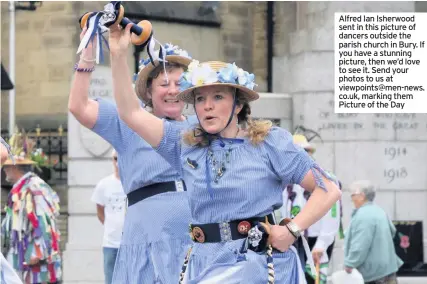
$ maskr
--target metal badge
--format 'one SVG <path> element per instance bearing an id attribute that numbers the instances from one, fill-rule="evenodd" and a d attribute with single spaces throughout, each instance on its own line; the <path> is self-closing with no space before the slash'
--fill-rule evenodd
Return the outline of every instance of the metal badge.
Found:
<path id="1" fill-rule="evenodd" d="M 200 243 L 204 243 L 205 241 L 205 236 L 203 230 L 199 227 L 194 227 L 192 230 L 192 234 L 195 240 Z"/>
<path id="2" fill-rule="evenodd" d="M 251 228 L 251 224 L 247 221 L 242 221 L 238 224 L 237 228 L 238 232 L 243 235 L 247 235 L 249 231 Z"/>
<path id="3" fill-rule="evenodd" d="M 256 227 L 251 228 L 248 233 L 248 241 L 250 245 L 254 247 L 258 247 L 259 244 L 262 239 L 263 234 L 258 228 L 258 226 L 254 226 Z"/>
<path id="4" fill-rule="evenodd" d="M 193 160 L 192 161 L 189 157 L 188 159 L 187 157 L 186 162 L 192 169 L 196 169 L 198 168 L 198 164 L 197 161 Z"/>

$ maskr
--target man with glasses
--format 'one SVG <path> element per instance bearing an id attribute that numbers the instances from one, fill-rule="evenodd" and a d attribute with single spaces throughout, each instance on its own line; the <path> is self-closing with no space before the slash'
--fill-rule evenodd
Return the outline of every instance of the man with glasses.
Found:
<path id="1" fill-rule="evenodd" d="M 97 206 L 97 215 L 99 220 L 104 226 L 103 244 L 104 266 L 105 284 L 111 284 L 114 267 L 121 239 L 126 209 L 126 197 L 120 179 L 117 161 L 117 152 L 113 149 L 112 157 L 113 169 L 113 173 L 99 181 L 95 189 L 91 199 Z"/>
<path id="2" fill-rule="evenodd" d="M 363 277 L 366 284 L 398 284 L 396 273 L 404 262 L 396 255 L 393 239 L 397 232 L 395 227 L 385 211 L 374 202 L 376 192 L 376 188 L 370 181 L 364 180 L 360 180 L 352 183 L 349 188 L 355 209 L 352 214 L 350 224 L 346 232 L 344 250 L 344 263 L 346 272 L 351 274 L 353 269 L 357 269 Z"/>

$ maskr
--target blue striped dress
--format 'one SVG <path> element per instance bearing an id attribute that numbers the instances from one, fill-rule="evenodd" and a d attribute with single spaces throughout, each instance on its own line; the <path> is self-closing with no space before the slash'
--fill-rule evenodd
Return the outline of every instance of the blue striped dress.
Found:
<path id="1" fill-rule="evenodd" d="M 261 217 L 271 213 L 282 205 L 282 191 L 286 184 L 299 184 L 310 169 L 316 169 L 314 173 L 317 184 L 326 191 L 321 175 L 328 176 L 303 149 L 293 144 L 291 134 L 282 128 L 273 127 L 263 142 L 255 146 L 247 139 L 230 139 L 214 140 L 210 146 L 216 161 L 220 163 L 225 162 L 226 171 L 216 184 L 214 180 L 214 172 L 208 158 L 208 147 L 192 147 L 182 143 L 179 131 L 174 125 L 168 122 L 164 122 L 164 135 L 160 144 L 156 149 L 176 169 L 180 171 L 187 185 L 192 220 L 193 224 L 217 223 L 254 217 Z M 216 243 L 194 243 L 185 276 L 186 283 L 220 283 L 236 283 L 267 284 L 268 276 L 266 255 L 242 249 L 245 239 Z M 283 253 L 274 250 L 273 256 L 276 278 L 276 283 L 302 283 L 306 280 L 300 278 L 302 268 L 294 248 Z M 229 274 L 225 280 L 212 280 L 219 279 L 226 269 Z M 208 192 L 208 183 L 209 179 L 212 192 Z M 209 177 L 205 167 L 208 167 Z"/>
<path id="2" fill-rule="evenodd" d="M 191 242 L 188 233 L 188 225 L 190 221 L 190 214 L 186 192 L 168 192 L 148 198 L 128 207 L 124 223 L 123 234 L 115 266 L 112 283 L 119 284 L 133 284 L 174 283 L 178 279 L 182 261 Z M 171 167 L 164 158 L 160 155 L 144 140 L 120 119 L 115 105 L 103 99 L 96 99 L 99 103 L 99 114 L 95 125 L 92 130 L 112 145 L 118 153 L 118 166 L 124 190 L 126 194 L 144 186 L 155 183 L 172 181 L 181 179 L 180 174 Z M 196 116 L 190 116 L 185 122 L 170 121 L 174 126 L 181 129 L 189 127 L 197 121 Z"/>
<path id="3" fill-rule="evenodd" d="M 20 278 L 15 270 L 2 254 L 1 252 L 0 255 L 0 283 L 3 284 L 23 284 L 22 280 Z"/>

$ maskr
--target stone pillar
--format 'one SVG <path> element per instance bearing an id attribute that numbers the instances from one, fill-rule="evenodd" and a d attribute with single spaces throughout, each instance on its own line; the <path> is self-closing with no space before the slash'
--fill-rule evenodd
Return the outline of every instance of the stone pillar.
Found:
<path id="1" fill-rule="evenodd" d="M 287 93 L 291 95 L 293 100 L 293 126 L 301 124 L 320 132 L 323 142 L 319 140 L 315 141 L 318 147 L 316 158 L 325 169 L 332 170 L 342 182 L 344 187 L 343 199 L 344 227 L 348 227 L 353 206 L 346 187 L 356 179 L 368 179 L 378 186 L 376 201 L 389 215 L 392 220 L 424 220 L 424 251 L 427 252 L 427 178 L 425 174 L 427 170 L 427 115 L 417 114 L 334 114 L 334 12 L 414 12 L 414 2 L 298 2 L 296 8 L 296 28 L 293 32 L 285 31 L 290 44 L 289 50 L 274 58 L 274 92 Z M 343 241 L 337 240 L 335 246 L 330 273 L 343 268 Z M 426 262 L 427 253 L 423 253 Z M 287 13 L 294 13 L 291 9 Z"/>
<path id="2" fill-rule="evenodd" d="M 286 129 L 290 129 L 292 126 L 292 104 L 291 97 L 286 94 L 264 93 L 260 93 L 260 99 L 251 103 L 251 116 L 255 119 L 268 119 L 273 121 L 273 123 Z"/>
<path id="3" fill-rule="evenodd" d="M 102 246 L 103 228 L 96 215 L 96 205 L 90 200 L 95 186 L 99 180 L 112 173 L 113 169 L 111 162 L 112 146 L 96 134 L 84 127 L 70 114 L 68 118 L 68 187 L 68 208 L 69 212 L 68 223 L 68 241 L 64 255 L 64 284 L 79 283 L 91 284 L 104 283 Z M 90 97 L 102 97 L 106 99 L 113 100 L 111 77 L 111 71 L 109 67 L 99 65 L 94 72 L 91 80 Z"/>

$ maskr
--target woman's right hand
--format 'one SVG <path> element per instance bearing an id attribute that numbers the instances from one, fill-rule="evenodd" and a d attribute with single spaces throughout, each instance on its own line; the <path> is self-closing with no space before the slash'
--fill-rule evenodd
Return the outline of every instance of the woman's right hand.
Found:
<path id="1" fill-rule="evenodd" d="M 289 229 L 285 226 L 274 225 L 270 225 L 270 231 L 269 242 L 271 243 L 272 247 L 280 251 L 280 252 L 284 252 L 288 250 L 291 245 L 296 241 L 295 237 L 290 233 Z"/>

